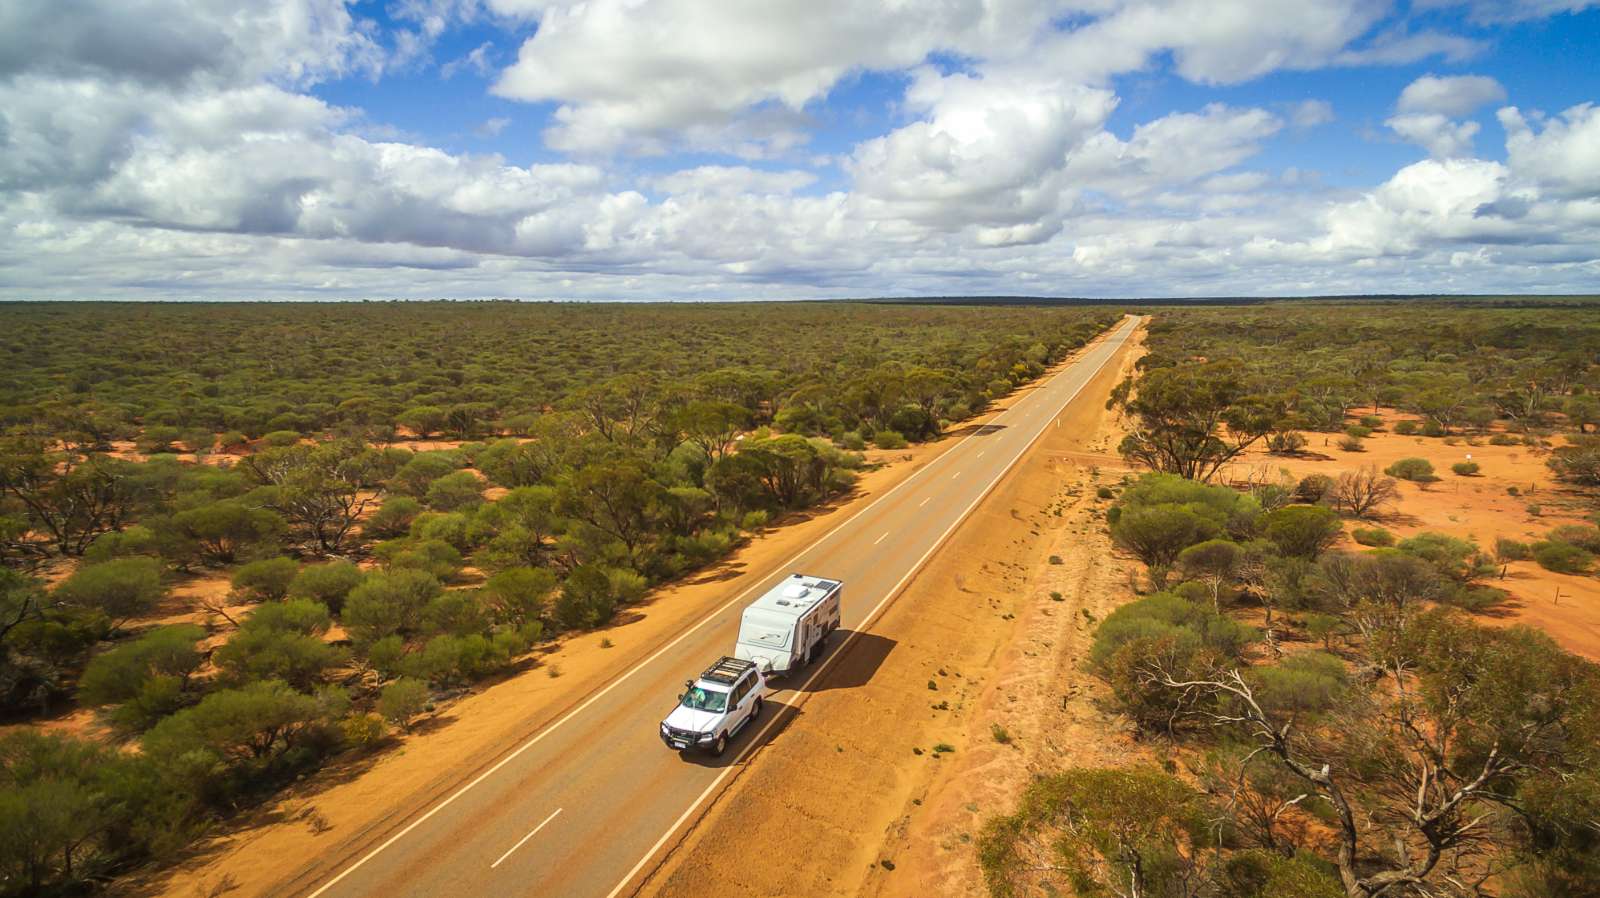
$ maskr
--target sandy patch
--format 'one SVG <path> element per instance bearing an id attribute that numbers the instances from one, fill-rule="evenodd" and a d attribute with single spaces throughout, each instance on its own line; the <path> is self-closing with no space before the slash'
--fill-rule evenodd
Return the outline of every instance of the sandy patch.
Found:
<path id="1" fill-rule="evenodd" d="M 1548 449 L 1523 446 L 1495 446 L 1480 438 L 1471 446 L 1463 437 L 1448 445 L 1444 439 L 1401 435 L 1381 431 L 1365 440 L 1365 452 L 1347 452 L 1338 448 L 1335 437 L 1314 433 L 1304 456 L 1272 456 L 1261 450 L 1252 450 L 1224 471 L 1222 479 L 1238 483 L 1248 479 L 1277 481 L 1284 471 L 1296 479 L 1315 472 L 1332 476 L 1372 464 L 1381 470 L 1401 458 L 1422 457 L 1431 462 L 1440 481 L 1429 484 L 1399 482 L 1400 498 L 1375 521 L 1347 521 L 1346 528 L 1382 526 L 1402 538 L 1427 530 L 1473 539 L 1487 553 L 1501 537 L 1532 543 L 1560 524 L 1580 523 L 1596 510 L 1593 499 L 1554 480 L 1546 464 Z M 1552 573 L 1531 562 L 1511 563 L 1504 580 L 1493 578 L 1485 582 L 1511 592 L 1512 601 L 1479 618 L 1489 624 L 1526 623 L 1543 629 L 1569 650 L 1600 661 L 1600 581 L 1594 577 Z M 1464 477 L 1452 473 L 1450 465 L 1470 459 L 1481 467 L 1480 475 Z M 1390 424 L 1405 417 L 1385 409 L 1381 415 Z M 1352 540 L 1340 548 L 1361 549 Z"/>

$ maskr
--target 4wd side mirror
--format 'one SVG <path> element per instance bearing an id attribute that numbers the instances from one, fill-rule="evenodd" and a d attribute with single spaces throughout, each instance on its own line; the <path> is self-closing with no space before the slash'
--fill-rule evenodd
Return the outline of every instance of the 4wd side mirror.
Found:
<path id="1" fill-rule="evenodd" d="M 684 684 L 686 692 L 692 689 L 694 684 L 693 680 L 686 680 Z"/>

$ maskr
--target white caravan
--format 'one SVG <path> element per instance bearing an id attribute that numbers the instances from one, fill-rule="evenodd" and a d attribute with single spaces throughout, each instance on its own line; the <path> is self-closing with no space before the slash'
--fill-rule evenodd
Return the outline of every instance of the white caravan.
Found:
<path id="1" fill-rule="evenodd" d="M 754 661 L 767 673 L 782 674 L 809 663 L 820 651 L 825 638 L 840 625 L 842 582 L 794 573 L 744 609 L 735 651 L 736 658 Z"/>

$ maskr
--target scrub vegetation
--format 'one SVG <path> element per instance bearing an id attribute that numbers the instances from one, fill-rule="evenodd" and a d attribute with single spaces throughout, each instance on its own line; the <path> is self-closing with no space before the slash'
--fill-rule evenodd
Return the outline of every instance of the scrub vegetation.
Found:
<path id="1" fill-rule="evenodd" d="M 1276 483 L 1228 472 L 1247 446 L 1285 455 L 1305 451 L 1308 431 L 1361 440 L 1385 425 L 1423 437 L 1512 441 L 1541 448 L 1575 501 L 1597 506 L 1587 468 L 1596 421 L 1600 314 L 1587 306 L 1547 312 L 1409 303 L 1347 310 L 1319 304 L 1175 311 L 1155 318 L 1140 371 L 1113 398 L 1130 417 L 1123 455 L 1154 472 L 1130 479 L 1105 517 L 1114 544 L 1144 565 L 1143 592 L 1099 623 L 1085 666 L 1108 690 L 1110 704 L 1161 762 L 1060 770 L 1036 778 L 1010 812 L 990 819 L 979 841 L 979 859 L 991 894 L 1215 896 L 1539 896 L 1592 894 L 1600 870 L 1600 669 L 1531 627 L 1486 621 L 1506 595 L 1492 584 L 1511 562 L 1532 558 L 1551 571 L 1586 574 L 1600 545 L 1594 526 L 1564 524 L 1533 545 L 1502 538 L 1486 548 L 1459 536 L 1422 530 L 1403 537 L 1361 521 L 1405 514 L 1398 478 L 1426 491 L 1439 477 L 1425 458 Z"/>
<path id="2" fill-rule="evenodd" d="M 373 749 L 409 728 L 440 699 L 496 673 L 528 667 L 532 648 L 565 632 L 602 627 L 656 584 L 712 563 L 783 514 L 847 495 L 866 460 L 860 450 L 930 439 L 1036 376 L 1119 318 L 1110 309 L 819 304 L 671 306 L 368 303 L 344 305 L 11 305 L 0 313 L 0 707 L 17 724 L 0 738 L 0 894 L 78 893 L 143 860 L 169 855 L 207 828 L 342 753 Z M 29 725 L 74 705 L 99 709 L 99 740 Z M 225 597 L 184 607 L 174 588 L 219 575 L 230 585 Z"/>

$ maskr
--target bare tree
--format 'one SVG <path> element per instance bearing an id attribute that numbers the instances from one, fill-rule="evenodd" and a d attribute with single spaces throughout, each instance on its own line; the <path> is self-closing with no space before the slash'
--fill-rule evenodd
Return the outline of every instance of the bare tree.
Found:
<path id="1" fill-rule="evenodd" d="M 1411 895 L 1474 895 L 1497 860 L 1488 851 L 1508 837 L 1499 807 L 1518 809 L 1518 779 L 1573 770 L 1582 737 L 1578 729 L 1595 683 L 1593 671 L 1540 634 L 1489 630 L 1440 612 L 1429 612 L 1392 625 L 1367 642 L 1369 661 L 1377 680 L 1353 691 L 1340 717 L 1319 728 L 1300 729 L 1294 716 L 1263 700 L 1254 679 L 1233 668 L 1217 668 L 1199 677 L 1187 676 L 1155 655 L 1144 662 L 1140 673 L 1147 686 L 1174 691 L 1182 714 L 1240 732 L 1252 748 L 1246 758 L 1271 755 L 1333 809 L 1338 874 L 1348 898 Z M 1262 804 L 1261 810 L 1274 819 L 1279 809 Z"/>
<path id="2" fill-rule="evenodd" d="M 1375 465 L 1369 465 L 1358 470 L 1341 473 L 1328 493 L 1329 500 L 1337 510 L 1357 518 L 1368 518 L 1376 515 L 1380 508 L 1398 498 L 1398 489 L 1394 479 L 1379 473 Z"/>

